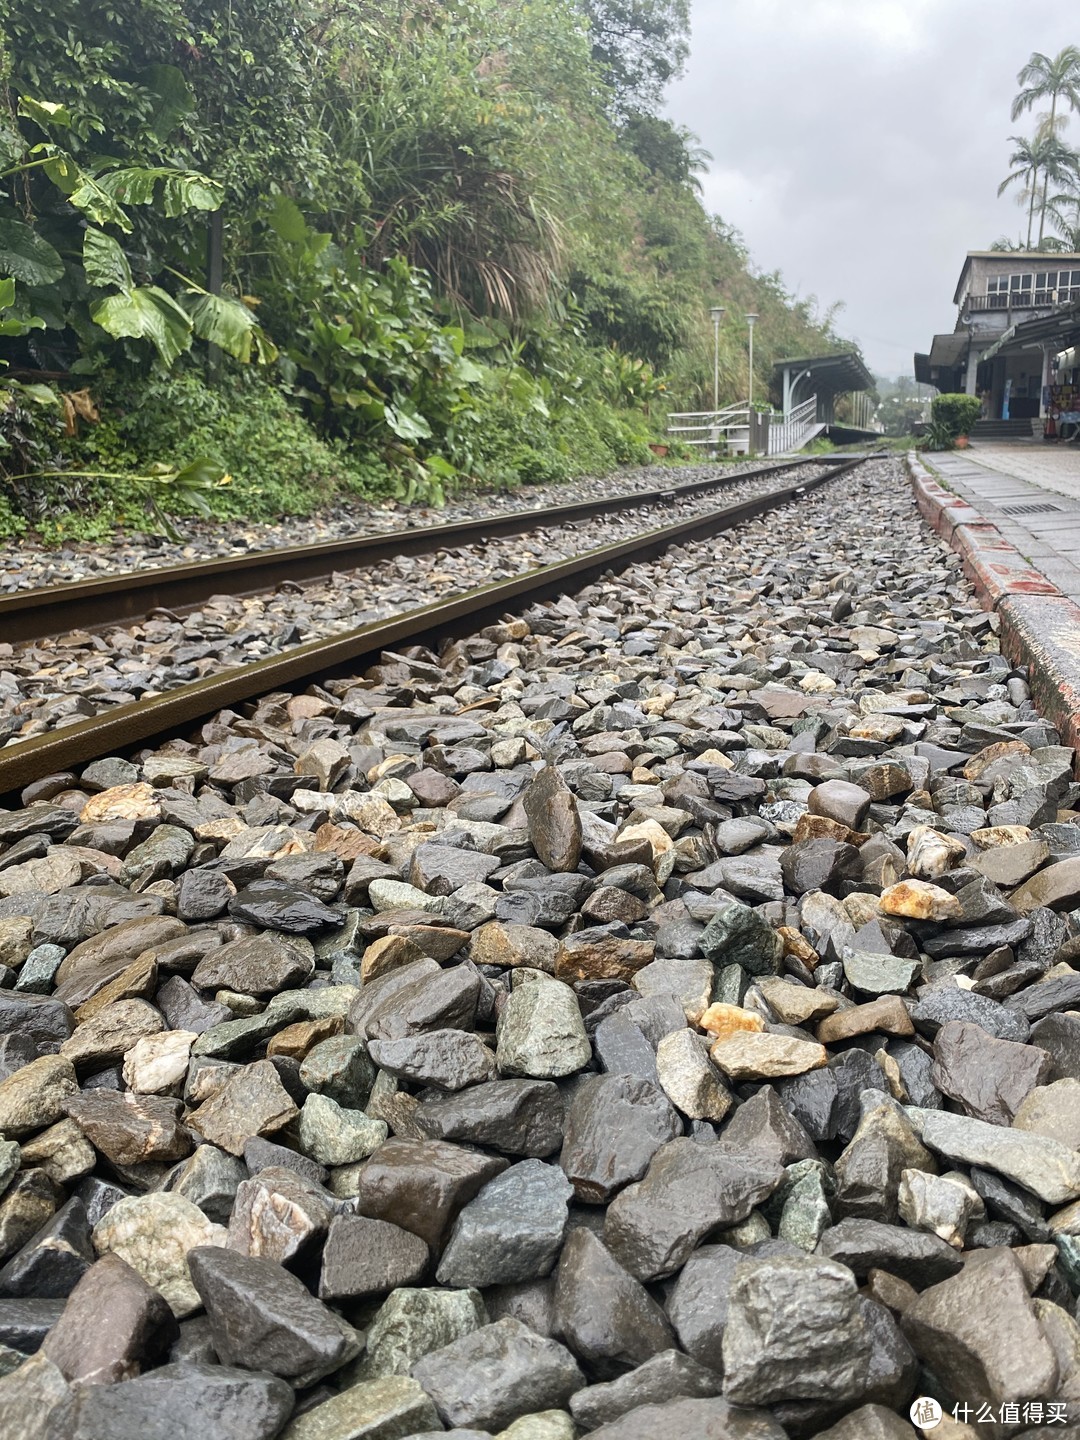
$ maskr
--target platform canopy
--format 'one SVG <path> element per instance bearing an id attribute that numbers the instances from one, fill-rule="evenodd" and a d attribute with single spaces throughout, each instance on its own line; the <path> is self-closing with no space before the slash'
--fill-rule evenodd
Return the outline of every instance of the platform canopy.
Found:
<path id="1" fill-rule="evenodd" d="M 818 420 L 824 423 L 832 422 L 835 398 L 843 394 L 874 389 L 874 380 L 857 351 L 846 351 L 827 355 L 784 358 L 774 364 L 772 382 L 774 391 L 781 396 L 785 415 L 815 394 L 818 399 Z"/>

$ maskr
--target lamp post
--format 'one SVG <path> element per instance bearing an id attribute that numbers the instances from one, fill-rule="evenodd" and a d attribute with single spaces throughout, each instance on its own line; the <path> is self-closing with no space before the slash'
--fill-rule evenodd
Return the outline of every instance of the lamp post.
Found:
<path id="1" fill-rule="evenodd" d="M 710 307 L 710 313 L 713 322 L 714 336 L 714 362 L 713 389 L 714 413 L 718 411 L 719 385 L 719 330 L 721 320 L 725 312 L 723 307 Z"/>
<path id="2" fill-rule="evenodd" d="M 753 400 L 753 380 L 754 376 L 753 363 L 753 339 L 755 322 L 759 318 L 757 313 L 750 312 L 745 315 L 749 330 L 749 373 L 748 396 L 748 405 L 752 406 Z"/>

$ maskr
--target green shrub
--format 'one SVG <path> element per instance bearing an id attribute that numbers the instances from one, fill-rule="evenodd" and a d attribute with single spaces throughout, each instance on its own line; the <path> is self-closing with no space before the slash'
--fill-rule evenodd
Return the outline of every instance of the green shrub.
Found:
<path id="1" fill-rule="evenodd" d="M 79 464 L 95 463 L 109 470 L 135 470 L 156 462 L 183 465 L 204 456 L 230 474 L 231 482 L 207 496 L 213 513 L 220 518 L 271 519 L 284 514 L 307 514 L 346 493 L 371 497 L 389 494 L 392 482 L 384 466 L 368 457 L 351 455 L 341 443 L 323 440 L 277 388 L 250 372 L 230 377 L 211 389 L 194 370 L 163 377 L 153 376 L 137 381 L 107 380 L 99 400 L 103 423 L 86 432 L 79 446 Z"/>
<path id="2" fill-rule="evenodd" d="M 968 434 L 981 415 L 981 402 L 977 397 L 958 393 L 947 393 L 939 395 L 933 399 L 931 407 L 932 422 L 941 428 L 941 433 L 947 434 L 950 439 L 955 440 L 958 436 Z"/>

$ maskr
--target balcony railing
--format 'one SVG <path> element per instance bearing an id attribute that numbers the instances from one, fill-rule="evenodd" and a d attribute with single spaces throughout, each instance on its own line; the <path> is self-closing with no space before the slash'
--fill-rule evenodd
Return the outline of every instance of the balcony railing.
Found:
<path id="1" fill-rule="evenodd" d="M 968 295 L 962 307 L 968 313 L 995 311 L 1010 312 L 1016 310 L 1027 310 L 1049 308 L 1080 301 L 1080 288 L 1074 287 L 1070 289 L 1014 291 L 983 295 Z"/>

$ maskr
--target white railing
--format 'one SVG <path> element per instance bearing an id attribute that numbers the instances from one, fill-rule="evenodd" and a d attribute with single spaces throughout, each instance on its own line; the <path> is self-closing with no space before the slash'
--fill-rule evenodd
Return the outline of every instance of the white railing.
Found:
<path id="1" fill-rule="evenodd" d="M 875 406 L 869 395 L 865 392 L 855 392 L 851 394 L 852 423 L 855 428 L 868 431 L 883 432 L 883 426 L 875 417 Z"/>
<path id="2" fill-rule="evenodd" d="M 685 444 L 706 446 L 717 450 L 722 449 L 735 453 L 748 453 L 750 433 L 750 408 L 748 402 L 739 402 L 717 411 L 669 413 L 668 434 L 678 436 Z"/>
<path id="3" fill-rule="evenodd" d="M 768 454 L 772 456 L 784 454 L 799 450 L 816 426 L 817 400 L 816 394 L 794 408 L 786 415 L 771 415 L 768 433 Z"/>

